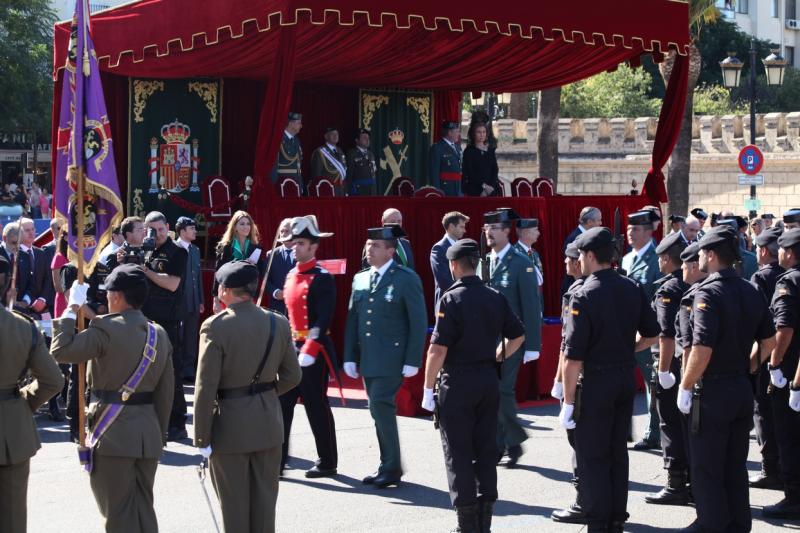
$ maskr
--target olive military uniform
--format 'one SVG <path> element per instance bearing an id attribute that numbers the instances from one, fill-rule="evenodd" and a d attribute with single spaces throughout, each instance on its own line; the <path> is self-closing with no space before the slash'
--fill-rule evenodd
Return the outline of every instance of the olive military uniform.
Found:
<path id="1" fill-rule="evenodd" d="M 329 179 L 334 186 L 334 192 L 335 196 L 345 196 L 345 181 L 347 177 L 347 163 L 344 152 L 337 146 L 333 146 L 327 143 L 315 149 L 311 157 L 311 178 L 323 177 Z"/>
<path id="2" fill-rule="evenodd" d="M 105 519 L 107 531 L 124 532 L 158 531 L 158 526 L 153 504 L 153 487 L 158 461 L 162 452 L 174 389 L 174 379 L 171 361 L 172 347 L 166 332 L 157 325 L 156 355 L 135 392 L 149 395 L 149 401 L 134 405 L 126 405 L 94 448 L 93 467 L 90 477 L 91 487 L 101 513 Z M 87 373 L 89 386 L 94 392 L 87 417 L 90 432 L 108 403 L 97 399 L 97 393 L 113 393 L 119 390 L 139 365 L 146 342 L 148 322 L 140 310 L 130 309 L 120 313 L 99 316 L 91 321 L 87 329 L 76 334 L 74 318 L 61 318 L 53 323 L 54 336 L 50 349 L 57 361 L 75 363 L 89 361 Z"/>
<path id="3" fill-rule="evenodd" d="M 3 305 L 0 311 L 0 411 L 0 533 L 25 533 L 27 525 L 27 494 L 30 459 L 41 446 L 33 415 L 36 410 L 62 389 L 64 380 L 59 367 L 47 351 L 43 336 L 32 328 L 33 322 L 23 315 L 7 311 Z M 19 380 L 29 372 L 35 380 L 20 389 Z"/>
<path id="4" fill-rule="evenodd" d="M 233 304 L 220 313 L 205 320 L 201 327 L 199 360 L 196 380 L 195 413 L 195 447 L 213 446 L 210 459 L 211 477 L 221 505 L 225 530 L 232 532 L 258 532 L 275 530 L 275 510 L 283 436 L 283 420 L 278 396 L 290 390 L 300 382 L 301 372 L 293 345 L 287 320 L 279 315 L 258 307 L 251 301 Z M 228 398 L 219 391 L 246 387 L 251 383 L 262 359 L 270 334 L 274 334 L 273 344 L 257 383 L 274 383 L 271 389 L 255 394 Z M 270 315 L 274 316 L 274 332 L 270 331 Z"/>

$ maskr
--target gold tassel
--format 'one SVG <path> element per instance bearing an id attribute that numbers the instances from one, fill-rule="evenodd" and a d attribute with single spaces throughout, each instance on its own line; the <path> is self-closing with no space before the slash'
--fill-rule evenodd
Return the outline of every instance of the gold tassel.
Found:
<path id="1" fill-rule="evenodd" d="M 83 75 L 87 77 L 90 75 L 90 63 L 88 51 L 84 50 L 83 57 Z"/>

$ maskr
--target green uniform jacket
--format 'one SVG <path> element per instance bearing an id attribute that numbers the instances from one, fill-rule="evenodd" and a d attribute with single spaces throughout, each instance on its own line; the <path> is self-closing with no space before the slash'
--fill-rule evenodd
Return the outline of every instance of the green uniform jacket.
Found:
<path id="1" fill-rule="evenodd" d="M 740 251 L 742 258 L 741 265 L 742 271 L 741 275 L 745 280 L 750 280 L 752 276 L 758 269 L 757 257 L 754 253 L 747 250 L 742 249 Z"/>
<path id="2" fill-rule="evenodd" d="M 429 184 L 435 187 L 442 188 L 440 173 L 447 172 L 454 172 L 461 173 L 462 169 L 461 164 L 462 153 L 458 142 L 453 146 L 443 139 L 441 139 L 431 146 L 429 153 Z"/>
<path id="3" fill-rule="evenodd" d="M 643 256 L 640 259 L 635 251 L 631 251 L 623 257 L 622 263 L 622 267 L 626 272 L 627 277 L 631 278 L 641 284 L 645 291 L 648 301 L 652 301 L 656 291 L 655 281 L 662 276 L 659 269 L 658 257 L 655 251 L 655 244 L 651 244 Z"/>
<path id="4" fill-rule="evenodd" d="M 358 363 L 360 374 L 365 377 L 382 377 L 401 375 L 403 364 L 420 368 L 427 329 L 427 314 L 420 278 L 413 270 L 393 263 L 382 277 L 374 291 L 370 291 L 370 269 L 363 270 L 356 274 L 353 281 L 346 326 L 343 361 Z"/>
<path id="5" fill-rule="evenodd" d="M 541 335 L 542 309 L 537 280 L 533 265 L 527 255 L 523 255 L 516 247 L 512 246 L 506 253 L 495 270 L 488 282 L 489 286 L 497 290 L 506 297 L 512 310 L 523 323 L 525 327 L 524 351 L 541 351 Z"/>
<path id="6" fill-rule="evenodd" d="M 302 156 L 302 149 L 299 140 L 296 135 L 290 139 L 284 131 L 279 151 L 277 161 L 271 173 L 271 182 L 276 183 L 280 176 L 287 176 L 291 177 L 302 186 L 301 172 Z"/>

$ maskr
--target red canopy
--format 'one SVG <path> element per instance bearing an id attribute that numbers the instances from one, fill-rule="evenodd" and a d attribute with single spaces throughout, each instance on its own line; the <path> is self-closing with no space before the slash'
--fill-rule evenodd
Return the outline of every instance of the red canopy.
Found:
<path id="1" fill-rule="evenodd" d="M 439 98 L 437 120 L 458 118 L 459 90 L 488 90 L 508 92 L 531 91 L 564 85 L 612 68 L 625 61 L 638 64 L 639 56 L 650 51 L 658 61 L 670 48 L 678 51 L 683 64 L 689 40 L 688 2 L 679 0 L 638 0 L 547 2 L 448 0 L 408 0 L 388 3 L 374 0 L 306 0 L 301 4 L 292 0 L 142 0 L 92 15 L 91 28 L 102 71 L 122 76 L 165 78 L 200 77 L 246 78 L 267 80 L 255 146 L 254 176 L 263 179 L 274 162 L 296 81 L 355 87 L 393 86 L 452 91 L 444 103 Z M 668 91 L 664 104 L 671 112 L 659 125 L 658 162 L 663 165 L 670 153 L 680 125 L 685 97 L 685 83 L 683 90 Z M 69 36 L 69 21 L 55 27 L 54 75 L 60 92 L 60 73 L 65 62 Z M 53 118 L 57 121 L 59 98 L 55 97 Z M 656 164 L 655 177 L 664 180 Z M 676 68 L 681 77 L 687 69 Z"/>

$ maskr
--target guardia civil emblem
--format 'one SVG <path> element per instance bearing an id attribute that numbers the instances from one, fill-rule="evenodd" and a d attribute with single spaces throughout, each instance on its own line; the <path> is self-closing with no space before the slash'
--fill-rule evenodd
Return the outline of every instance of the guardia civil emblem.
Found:
<path id="1" fill-rule="evenodd" d="M 395 127 L 388 135 L 390 142 L 383 149 L 383 156 L 380 160 L 380 166 L 382 170 L 390 169 L 392 173 L 391 179 L 400 177 L 404 175 L 404 164 L 408 158 L 408 145 L 404 144 L 405 134 L 399 127 Z"/>
<path id="2" fill-rule="evenodd" d="M 199 142 L 197 138 L 191 139 L 191 129 L 189 125 L 179 122 L 177 118 L 172 122 L 165 124 L 161 127 L 160 136 L 165 143 L 161 145 L 155 137 L 151 137 L 150 146 L 149 170 L 150 174 L 150 193 L 159 193 L 159 185 L 171 193 L 179 193 L 187 189 L 192 192 L 199 192 L 198 178 L 199 170 Z"/>

